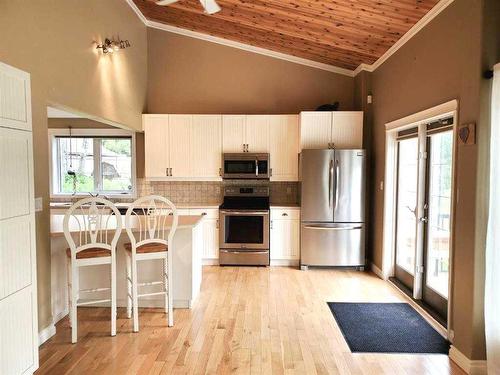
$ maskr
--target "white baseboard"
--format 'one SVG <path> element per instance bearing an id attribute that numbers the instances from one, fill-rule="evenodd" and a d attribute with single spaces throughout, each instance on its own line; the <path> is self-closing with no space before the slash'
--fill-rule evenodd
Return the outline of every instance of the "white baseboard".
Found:
<path id="1" fill-rule="evenodd" d="M 287 267 L 292 266 L 299 266 L 300 260 L 298 259 L 271 259 L 270 261 L 270 265 L 273 266 L 283 266 Z"/>
<path id="2" fill-rule="evenodd" d="M 67 308 L 64 310 L 59 312 L 53 316 L 54 325 L 56 324 L 66 316 L 68 315 L 69 311 Z"/>
<path id="3" fill-rule="evenodd" d="M 452 345 L 450 348 L 449 355 L 450 359 L 454 362 L 468 374 L 473 375 L 487 375 L 487 360 L 471 360 L 468 358 L 455 347 Z"/>
<path id="4" fill-rule="evenodd" d="M 384 280 L 385 280 L 382 270 L 375 265 L 374 263 L 370 263 L 370 267 L 371 271 L 377 275 L 380 278 Z"/>
<path id="5" fill-rule="evenodd" d="M 216 257 L 216 259 L 211 259 L 207 258 L 202 260 L 202 265 L 209 265 L 207 266 L 219 265 L 219 261 Z"/>
<path id="6" fill-rule="evenodd" d="M 54 323 L 51 323 L 51 324 L 39 332 L 39 346 L 41 345 L 49 339 L 56 334 L 56 328 Z"/>

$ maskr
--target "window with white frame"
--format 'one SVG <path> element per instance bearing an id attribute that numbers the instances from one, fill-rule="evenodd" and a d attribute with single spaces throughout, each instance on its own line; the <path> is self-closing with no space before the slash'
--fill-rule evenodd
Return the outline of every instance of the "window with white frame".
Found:
<path id="1" fill-rule="evenodd" d="M 74 131 L 75 135 L 52 133 L 51 149 L 52 157 L 52 195 L 76 195 L 90 193 L 108 195 L 132 195 L 134 191 L 134 164 L 134 140 L 132 135 L 100 134 L 93 135 L 87 131 Z"/>

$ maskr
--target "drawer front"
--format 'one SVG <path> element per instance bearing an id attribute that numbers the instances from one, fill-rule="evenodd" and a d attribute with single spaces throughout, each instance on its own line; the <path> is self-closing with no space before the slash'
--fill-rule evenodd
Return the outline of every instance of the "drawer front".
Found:
<path id="1" fill-rule="evenodd" d="M 222 249 L 220 249 L 219 254 L 219 265 L 246 265 L 269 266 L 269 251 L 265 250 L 245 251 L 237 251 Z"/>
<path id="2" fill-rule="evenodd" d="M 300 210 L 298 209 L 292 209 L 272 208 L 271 211 L 271 219 L 274 220 L 286 219 L 293 220 L 299 220 L 300 218 Z"/>
<path id="3" fill-rule="evenodd" d="M 301 264 L 315 266 L 364 266 L 365 262 L 365 252 L 364 243 L 365 229 L 362 224 L 301 224 Z"/>
<path id="4" fill-rule="evenodd" d="M 218 209 L 211 208 L 203 209 L 205 208 L 202 208 L 198 209 L 189 209 L 190 215 L 202 215 L 206 218 L 211 219 L 218 219 L 219 216 Z"/>
<path id="5" fill-rule="evenodd" d="M 182 209 L 177 209 L 177 212 L 178 216 L 189 216 L 190 214 L 190 210 L 188 209 L 180 208 Z"/>

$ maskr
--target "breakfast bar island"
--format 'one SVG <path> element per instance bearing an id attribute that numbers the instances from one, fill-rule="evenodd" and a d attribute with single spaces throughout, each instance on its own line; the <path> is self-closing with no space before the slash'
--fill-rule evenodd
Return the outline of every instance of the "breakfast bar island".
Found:
<path id="1" fill-rule="evenodd" d="M 188 215 L 178 217 L 178 226 L 174 236 L 172 253 L 173 259 L 172 269 L 173 275 L 173 308 L 190 308 L 199 294 L 202 276 L 202 224 L 203 216 Z M 64 236 L 63 227 L 64 214 L 51 214 L 51 277 L 52 311 L 55 323 L 69 313 L 68 304 L 67 259 L 66 250 L 69 246 Z M 131 241 L 123 227 L 117 246 L 117 307 L 125 307 L 127 291 L 126 284 L 126 269 L 124 244 Z M 80 284 L 79 289 L 89 289 L 107 287 L 110 282 L 110 266 L 104 266 L 83 267 L 80 272 Z M 158 261 L 145 260 L 138 263 L 138 272 L 139 282 L 150 282 L 159 279 L 162 271 L 162 262 Z M 165 307 L 162 296 L 151 296 L 139 299 L 139 307 Z M 86 298 L 85 293 L 80 294 L 80 301 L 107 298 L 109 291 L 92 293 Z M 151 292 L 158 290 L 158 286 L 145 286 L 140 290 Z M 76 238 L 78 231 L 71 228 L 72 235 Z M 109 230 L 114 229 L 113 220 L 110 220 Z"/>

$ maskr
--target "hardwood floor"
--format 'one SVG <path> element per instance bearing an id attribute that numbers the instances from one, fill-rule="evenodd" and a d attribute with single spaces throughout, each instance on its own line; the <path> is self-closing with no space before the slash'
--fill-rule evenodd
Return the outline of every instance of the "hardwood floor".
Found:
<path id="1" fill-rule="evenodd" d="M 78 308 L 79 342 L 73 346 L 70 342 L 70 330 L 67 317 L 57 324 L 57 334 L 40 347 L 40 368 L 35 374 L 200 374 L 204 373 L 217 374 L 417 374 L 464 374 L 461 370 L 444 355 L 357 354 L 351 353 L 326 303 L 332 301 L 394 302 L 405 301 L 390 285 L 369 273 L 335 270 L 310 270 L 306 272 L 284 267 L 256 268 L 222 267 L 204 267 L 202 290 L 200 297 L 192 310 L 175 309 L 175 326 L 167 328 L 166 317 L 160 309 L 140 309 L 140 333 L 132 333 L 132 320 L 126 319 L 124 309 L 119 309 L 117 322 L 118 332 L 116 337 L 110 337 L 109 308 Z"/>

